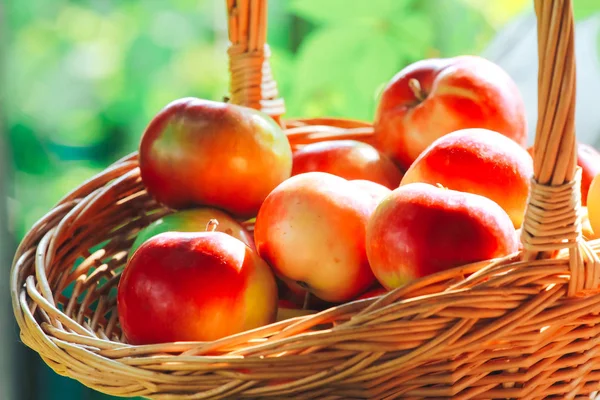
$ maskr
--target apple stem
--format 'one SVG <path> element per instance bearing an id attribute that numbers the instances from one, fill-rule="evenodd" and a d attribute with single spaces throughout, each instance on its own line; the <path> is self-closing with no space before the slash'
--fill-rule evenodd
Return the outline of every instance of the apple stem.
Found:
<path id="1" fill-rule="evenodd" d="M 215 232 L 219 224 L 217 219 L 212 219 L 207 223 L 206 230 L 208 232 Z"/>
<path id="2" fill-rule="evenodd" d="M 415 78 L 411 78 L 408 82 L 408 85 L 411 90 L 417 99 L 418 101 L 422 101 L 425 99 L 425 95 L 423 91 L 419 81 Z"/>

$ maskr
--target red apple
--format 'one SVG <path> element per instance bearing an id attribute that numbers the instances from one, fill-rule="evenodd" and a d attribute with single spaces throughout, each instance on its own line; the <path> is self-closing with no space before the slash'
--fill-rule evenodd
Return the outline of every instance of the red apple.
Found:
<path id="1" fill-rule="evenodd" d="M 390 159 L 382 154 L 371 145 L 356 140 L 333 140 L 309 144 L 294 153 L 292 175 L 309 172 L 326 172 L 350 180 L 367 180 L 375 182 L 391 189 L 398 187 L 403 174 Z"/>
<path id="2" fill-rule="evenodd" d="M 364 193 L 369 195 L 376 201 L 378 202 L 391 193 L 390 189 L 384 186 L 371 181 L 365 180 L 351 180 L 350 183 L 352 184 Z"/>
<path id="3" fill-rule="evenodd" d="M 131 256 L 139 246 L 150 238 L 164 232 L 203 232 L 211 220 L 217 220 L 216 230 L 222 232 L 226 233 L 240 240 L 253 249 L 255 249 L 253 237 L 241 224 L 226 213 L 217 209 L 208 208 L 201 208 L 178 211 L 160 218 L 141 230 L 138 234 L 135 241 L 130 250 L 129 255 Z"/>
<path id="4" fill-rule="evenodd" d="M 577 165 L 581 167 L 582 171 L 581 186 L 581 198 L 582 206 L 587 206 L 587 199 L 590 186 L 594 177 L 600 174 L 600 152 L 591 145 L 583 143 L 577 143 Z M 533 158 L 534 156 L 534 147 L 532 146 L 527 150 Z"/>
<path id="5" fill-rule="evenodd" d="M 367 255 L 373 271 L 379 282 L 388 290 L 402 286 L 412 280 L 465 264 L 503 256 L 516 252 L 518 248 L 518 239 L 509 216 L 497 203 L 483 196 L 441 188 L 423 183 L 414 183 L 399 187 L 381 202 L 373 214 L 367 227 Z"/>
<path id="6" fill-rule="evenodd" d="M 121 326 L 129 343 L 137 345 L 181 341 L 210 341 L 274 322 L 277 314 L 277 289 L 273 273 L 267 264 L 251 249 L 239 240 L 225 233 L 209 231 L 196 233 L 182 232 L 169 232 L 161 233 L 144 242 L 133 255 L 123 273 L 118 288 L 118 309 Z"/>
<path id="7" fill-rule="evenodd" d="M 467 128 L 484 128 L 496 131 L 512 139 L 525 148 L 527 140 L 527 128 L 524 102 L 516 85 L 510 76 L 500 67 L 492 62 L 477 56 L 461 56 L 452 58 L 437 58 L 418 61 L 406 67 L 396 74 L 385 87 L 377 108 L 374 123 L 374 138 L 377 148 L 396 162 L 405 171 L 425 148 L 435 140 L 451 132 Z"/>
<path id="8" fill-rule="evenodd" d="M 450 189 L 477 194 L 487 197 L 499 204 L 509 215 L 515 228 L 519 228 L 522 224 L 530 190 L 530 181 L 533 175 L 533 161 L 527 150 L 505 136 L 493 131 L 482 129 L 464 129 L 444 136 L 434 141 L 414 162 L 404 176 L 401 185 L 419 182 L 428 183 L 434 185 L 439 184 Z"/>
<path id="9" fill-rule="evenodd" d="M 363 292 L 374 283 L 374 277 L 369 266 L 365 251 L 365 231 L 367 222 L 377 203 L 372 196 L 357 190 L 355 186 L 347 180 L 331 174 L 319 172 L 309 172 L 292 177 L 281 184 L 266 198 L 257 216 L 254 233 L 257 249 L 262 258 L 270 264 L 278 275 L 287 281 L 295 282 L 321 299 L 330 302 L 341 302 L 349 300 Z"/>
<path id="10" fill-rule="evenodd" d="M 292 155 L 290 144 L 282 129 L 267 115 L 253 109 L 236 105 L 193 98 L 183 98 L 170 103 L 154 117 L 142 135 L 139 151 L 141 177 L 149 193 L 159 201 L 171 208 L 180 209 L 203 205 L 219 208 L 238 216 L 254 216 L 268 193 L 291 175 Z"/>

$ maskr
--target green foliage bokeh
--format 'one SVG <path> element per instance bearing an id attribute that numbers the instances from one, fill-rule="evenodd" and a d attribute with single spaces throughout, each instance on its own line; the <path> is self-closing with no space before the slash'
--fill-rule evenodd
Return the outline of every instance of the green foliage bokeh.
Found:
<path id="1" fill-rule="evenodd" d="M 143 129 L 156 112 L 173 99 L 187 95 L 220 100 L 228 90 L 226 15 L 223 0 L 131 1 L 89 1 L 23 2 L 12 0 L 7 5 L 6 15 L 9 32 L 6 60 L 7 124 L 15 171 L 14 190 L 15 233 L 18 238 L 65 193 L 118 158 L 135 150 Z M 425 57 L 477 52 L 495 31 L 477 7 L 461 1 L 374 0 L 353 2 L 350 8 L 344 0 L 270 1 L 268 39 L 273 51 L 272 66 L 290 116 L 344 116 L 368 120 L 372 118 L 378 93 L 389 78 L 406 64 Z M 451 38 L 444 32 L 443 25 L 454 23 Z M 453 21 L 446 21 L 449 11 Z"/>

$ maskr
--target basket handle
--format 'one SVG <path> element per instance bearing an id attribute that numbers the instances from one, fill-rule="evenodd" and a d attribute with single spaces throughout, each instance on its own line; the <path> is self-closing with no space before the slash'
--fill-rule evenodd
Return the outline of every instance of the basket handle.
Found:
<path id="1" fill-rule="evenodd" d="M 267 0 L 226 0 L 228 19 L 228 28 L 230 45 L 228 49 L 230 77 L 230 101 L 235 104 L 241 105 L 261 110 L 278 121 L 285 111 L 284 101 L 279 96 L 277 85 L 273 78 L 269 62 L 270 50 L 266 43 L 267 21 Z"/>
<path id="2" fill-rule="evenodd" d="M 581 168 L 577 166 L 577 145 L 575 133 L 576 67 L 574 45 L 574 20 L 571 0 L 534 0 L 537 19 L 538 51 L 538 120 L 534 148 L 534 174 L 523 225 L 521 238 L 524 248 L 524 259 L 530 260 L 550 257 L 561 249 L 568 249 L 571 274 L 569 282 L 568 294 L 573 295 L 582 290 L 596 289 L 600 283 L 598 258 L 582 238 L 581 217 Z"/>

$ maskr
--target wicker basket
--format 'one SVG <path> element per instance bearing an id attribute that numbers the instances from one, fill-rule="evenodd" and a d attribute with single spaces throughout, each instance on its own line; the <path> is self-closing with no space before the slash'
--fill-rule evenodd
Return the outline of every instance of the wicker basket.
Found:
<path id="1" fill-rule="evenodd" d="M 379 298 L 357 301 L 311 315 L 294 318 L 213 342 L 130 346 L 124 341 L 117 317 L 115 291 L 128 250 L 140 228 L 169 211 L 153 201 L 142 185 L 135 154 L 120 160 L 67 195 L 30 230 L 17 250 L 10 278 L 14 311 L 24 343 L 39 353 L 45 362 L 59 374 L 69 376 L 98 391 L 119 396 L 143 396 L 157 399 L 276 398 L 320 398 L 324 399 L 383 398 L 427 399 L 584 398 L 600 388 L 600 241 L 586 242 L 581 236 L 580 197 L 580 170 L 576 167 L 574 125 L 575 89 L 574 25 L 570 0 L 536 0 L 539 49 L 539 103 L 534 176 L 522 235 L 523 251 L 504 258 L 465 266 L 418 280 Z M 327 138 L 353 138 L 369 142 L 372 130 L 369 123 L 340 119 L 280 120 L 284 107 L 271 76 L 266 45 L 266 0 L 227 0 L 230 38 L 231 102 L 262 109 L 285 125 L 293 147 Z"/>

